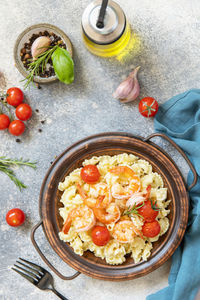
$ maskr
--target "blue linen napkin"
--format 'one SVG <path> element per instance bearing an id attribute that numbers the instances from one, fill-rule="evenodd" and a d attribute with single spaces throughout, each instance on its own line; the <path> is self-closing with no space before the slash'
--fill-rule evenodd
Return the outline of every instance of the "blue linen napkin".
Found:
<path id="1" fill-rule="evenodd" d="M 192 89 L 182 94 L 175 96 L 165 103 L 161 105 L 154 121 L 155 131 L 164 133 L 174 140 L 184 151 L 192 162 L 195 167 L 198 174 L 198 181 L 195 187 L 193 187 L 189 193 L 190 201 L 189 223 L 183 240 L 181 244 L 175 252 L 172 258 L 172 264 L 168 280 L 169 286 L 147 297 L 147 300 L 194 300 L 200 288 L 200 89 Z M 193 177 L 191 172 L 189 172 L 187 181 L 188 187 L 192 182 Z"/>

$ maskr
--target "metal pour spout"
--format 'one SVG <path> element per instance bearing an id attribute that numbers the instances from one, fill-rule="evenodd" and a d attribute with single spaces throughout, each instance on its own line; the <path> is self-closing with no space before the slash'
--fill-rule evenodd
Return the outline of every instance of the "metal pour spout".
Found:
<path id="1" fill-rule="evenodd" d="M 108 4 L 108 0 L 103 0 L 101 6 L 100 11 L 96 25 L 98 28 L 103 28 L 104 26 L 104 19 L 106 11 L 107 6 Z"/>

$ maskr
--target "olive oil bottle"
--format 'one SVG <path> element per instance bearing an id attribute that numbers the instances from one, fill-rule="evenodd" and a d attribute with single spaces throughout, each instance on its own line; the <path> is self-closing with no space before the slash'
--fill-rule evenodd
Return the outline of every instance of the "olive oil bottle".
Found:
<path id="1" fill-rule="evenodd" d="M 118 4 L 111 0 L 93 0 L 86 8 L 83 14 L 82 19 L 82 26 L 83 38 L 85 45 L 90 52 L 98 56 L 106 57 L 110 57 L 119 55 L 123 50 L 124 52 L 130 40 L 131 33 L 129 24 L 127 22 L 126 17 L 122 9 Z"/>

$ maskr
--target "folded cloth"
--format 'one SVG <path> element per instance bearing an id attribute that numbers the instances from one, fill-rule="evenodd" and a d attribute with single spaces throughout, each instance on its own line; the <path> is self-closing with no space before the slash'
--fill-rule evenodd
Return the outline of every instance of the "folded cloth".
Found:
<path id="1" fill-rule="evenodd" d="M 161 105 L 154 121 L 155 131 L 164 133 L 174 140 L 185 152 L 195 167 L 198 175 L 198 183 L 189 192 L 190 201 L 189 220 L 185 235 L 181 244 L 175 252 L 172 258 L 172 264 L 168 280 L 169 286 L 147 297 L 147 300 L 194 300 L 200 288 L 200 89 L 192 89 L 182 94 L 175 96 L 165 103 Z M 193 177 L 189 171 L 187 182 L 188 186 L 192 183 Z"/>

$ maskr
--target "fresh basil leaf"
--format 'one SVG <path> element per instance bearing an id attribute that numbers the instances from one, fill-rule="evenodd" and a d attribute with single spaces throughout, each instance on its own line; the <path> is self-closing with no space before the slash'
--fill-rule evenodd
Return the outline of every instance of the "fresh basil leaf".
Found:
<path id="1" fill-rule="evenodd" d="M 53 66 L 56 75 L 60 81 L 65 83 L 66 84 L 71 84 L 74 80 L 74 64 L 72 59 L 70 55 L 67 50 L 59 47 L 53 52 L 51 59 L 52 57 Z"/>

